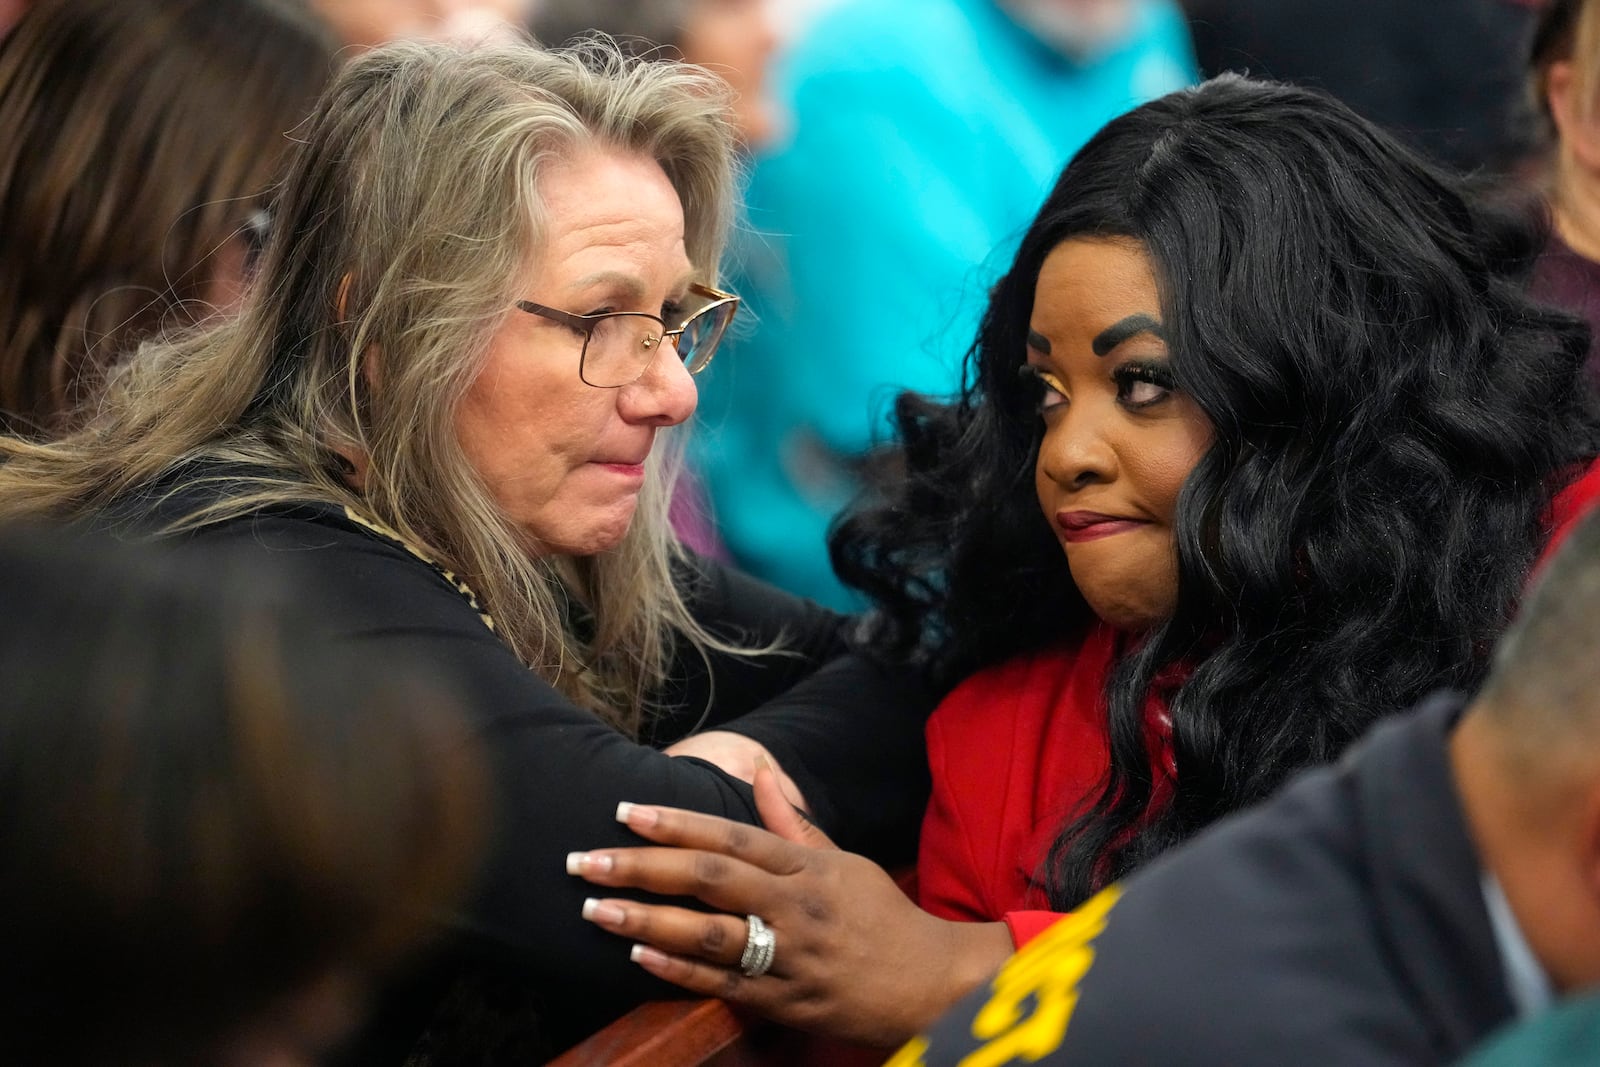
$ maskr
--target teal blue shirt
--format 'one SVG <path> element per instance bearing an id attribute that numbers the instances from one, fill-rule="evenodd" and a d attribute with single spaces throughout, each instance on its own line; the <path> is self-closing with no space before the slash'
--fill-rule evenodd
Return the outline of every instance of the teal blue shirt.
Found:
<path id="1" fill-rule="evenodd" d="M 1591 1067 L 1600 1061 L 1600 998 L 1591 991 L 1588 995 L 1564 1002 L 1529 1019 L 1520 1019 L 1499 1031 L 1460 1062 L 1459 1067 Z"/>
<path id="2" fill-rule="evenodd" d="M 694 452 L 724 538 L 738 560 L 762 577 L 835 606 L 850 605 L 826 561 L 825 527 L 854 489 L 853 461 L 886 434 L 885 414 L 899 389 L 946 395 L 955 391 L 990 288 L 1069 157 L 1109 119 L 1152 97 L 1192 83 L 1197 76 L 1186 25 L 1172 0 L 1138 0 L 1127 35 L 1091 57 L 1074 60 L 1045 45 L 1006 16 L 995 0 L 854 0 L 824 15 L 791 53 L 780 84 L 792 114 L 792 135 L 756 162 L 748 191 L 748 223 L 732 282 L 746 298 L 747 329 L 732 336 L 703 381 Z"/>

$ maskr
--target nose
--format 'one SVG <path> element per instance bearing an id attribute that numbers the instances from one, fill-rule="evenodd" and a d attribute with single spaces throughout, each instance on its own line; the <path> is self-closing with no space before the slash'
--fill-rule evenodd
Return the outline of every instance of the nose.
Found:
<path id="1" fill-rule="evenodd" d="M 1075 490 L 1094 484 L 1102 484 L 1115 480 L 1118 466 L 1116 449 L 1106 433 L 1104 424 L 1087 405 L 1075 406 L 1064 412 L 1047 427 L 1040 448 L 1038 467 L 1041 475 L 1065 490 Z"/>
<path id="2" fill-rule="evenodd" d="M 658 426 L 670 426 L 684 422 L 693 414 L 698 402 L 697 386 L 677 353 L 676 344 L 670 342 L 656 347 L 656 357 L 638 379 L 618 390 L 618 410 L 626 421 Z"/>

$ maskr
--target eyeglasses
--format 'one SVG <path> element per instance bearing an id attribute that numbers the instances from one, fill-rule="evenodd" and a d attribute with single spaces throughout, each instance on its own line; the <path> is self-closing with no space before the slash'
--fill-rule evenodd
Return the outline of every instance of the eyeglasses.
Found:
<path id="1" fill-rule="evenodd" d="M 642 312 L 611 312 L 587 315 L 573 314 L 527 300 L 517 301 L 516 308 L 566 326 L 584 335 L 584 344 L 579 367 L 580 378 L 591 387 L 618 388 L 637 381 L 651 365 L 662 342 L 671 341 L 689 373 L 696 374 L 708 366 L 740 303 L 740 297 L 695 283 L 689 286 L 690 298 L 674 315 L 675 325 L 655 315 Z"/>

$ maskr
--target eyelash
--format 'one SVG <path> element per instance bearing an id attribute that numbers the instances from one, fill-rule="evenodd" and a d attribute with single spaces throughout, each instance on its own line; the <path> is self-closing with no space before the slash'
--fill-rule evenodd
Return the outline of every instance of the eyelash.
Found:
<path id="1" fill-rule="evenodd" d="M 1147 409 L 1167 400 L 1176 387 L 1169 367 L 1164 362 L 1131 360 L 1117 366 L 1110 374 L 1116 386 L 1118 403 L 1134 411 Z M 1023 364 L 1018 370 L 1032 398 L 1034 410 L 1041 415 L 1059 404 L 1067 401 L 1065 393 L 1049 383 L 1056 378 L 1047 371 L 1032 364 Z M 1162 390 L 1161 395 L 1145 400 L 1131 400 L 1131 393 L 1136 385 L 1150 385 Z M 1058 399 L 1056 403 L 1049 402 L 1053 394 Z"/>
<path id="2" fill-rule="evenodd" d="M 1135 410 L 1147 408 L 1165 401 L 1176 388 L 1169 366 L 1161 362 L 1132 360 L 1119 365 L 1111 374 L 1118 387 L 1118 401 Z M 1128 397 L 1136 384 L 1147 384 L 1163 390 L 1159 396 L 1143 401 L 1133 401 Z"/>
<path id="3" fill-rule="evenodd" d="M 1048 372 L 1032 364 L 1024 363 L 1018 369 L 1018 374 L 1030 399 L 1033 410 L 1038 414 L 1043 415 L 1046 409 L 1046 402 L 1052 393 L 1065 400 L 1061 393 L 1047 381 Z"/>

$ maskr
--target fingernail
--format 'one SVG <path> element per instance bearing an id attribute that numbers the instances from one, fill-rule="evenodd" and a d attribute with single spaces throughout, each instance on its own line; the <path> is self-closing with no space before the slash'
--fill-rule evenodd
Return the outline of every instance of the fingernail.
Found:
<path id="1" fill-rule="evenodd" d="M 607 872 L 612 869 L 612 857 L 605 855 L 595 855 L 585 852 L 569 852 L 566 857 L 566 870 L 568 874 L 577 876 L 587 873 L 598 873 Z"/>
<path id="2" fill-rule="evenodd" d="M 583 902 L 582 917 L 586 920 L 604 925 L 619 925 L 626 919 L 626 913 L 620 906 L 594 898 L 588 898 Z"/>
<path id="3" fill-rule="evenodd" d="M 662 967 L 670 962 L 669 958 L 658 950 L 642 944 L 634 944 L 629 952 L 631 961 L 646 967 Z"/>
<path id="4" fill-rule="evenodd" d="M 616 818 L 618 822 L 626 824 L 638 829 L 647 829 L 654 826 L 658 822 L 659 815 L 653 808 L 642 806 L 629 802 L 620 802 L 617 807 Z"/>

